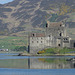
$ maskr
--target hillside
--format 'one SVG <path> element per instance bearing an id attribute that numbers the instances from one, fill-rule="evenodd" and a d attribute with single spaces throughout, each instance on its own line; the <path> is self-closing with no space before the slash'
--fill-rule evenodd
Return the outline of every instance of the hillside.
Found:
<path id="1" fill-rule="evenodd" d="M 19 34 L 23 35 L 27 33 L 26 32 L 32 31 L 36 31 L 35 32 L 43 30 L 43 29 L 45 25 L 47 20 L 54 21 L 62 21 L 62 20 L 66 21 L 66 25 L 67 23 L 72 30 L 72 27 L 75 28 L 75 0 L 15 0 L 11 2 L 3 5 L 0 4 L 0 35 L 21 35 Z"/>

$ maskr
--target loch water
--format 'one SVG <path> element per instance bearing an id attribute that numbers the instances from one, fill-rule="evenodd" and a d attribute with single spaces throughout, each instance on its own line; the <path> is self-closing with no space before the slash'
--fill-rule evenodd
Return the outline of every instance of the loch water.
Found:
<path id="1" fill-rule="evenodd" d="M 15 53 L 0 53 L 0 75 L 75 75 L 75 61 L 67 61 L 65 60 L 75 57 L 73 56 L 59 56 L 61 57 L 57 56 L 15 56 L 19 54 Z"/>

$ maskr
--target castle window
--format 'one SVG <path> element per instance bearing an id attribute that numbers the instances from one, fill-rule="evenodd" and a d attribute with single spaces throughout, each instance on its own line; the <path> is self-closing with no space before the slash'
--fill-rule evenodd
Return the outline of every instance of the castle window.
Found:
<path id="1" fill-rule="evenodd" d="M 43 39 L 42 36 L 41 39 Z"/>
<path id="2" fill-rule="evenodd" d="M 60 23 L 60 28 L 62 26 Z"/>
<path id="3" fill-rule="evenodd" d="M 50 35 L 49 36 L 50 38 Z"/>
<path id="4" fill-rule="evenodd" d="M 62 33 L 58 34 L 61 36 L 62 36 Z"/>
<path id="5" fill-rule="evenodd" d="M 74 44 L 74 49 L 75 47 L 75 42 Z"/>
<path id="6" fill-rule="evenodd" d="M 34 33 L 33 36 L 34 38 Z"/>
<path id="7" fill-rule="evenodd" d="M 66 38 L 64 38 L 64 40 L 69 40 Z"/>
<path id="8" fill-rule="evenodd" d="M 58 44 L 59 47 L 62 45 Z"/>
<path id="9" fill-rule="evenodd" d="M 41 42 L 42 44 L 42 41 Z"/>
<path id="10" fill-rule="evenodd" d="M 46 27 L 48 27 L 48 24 L 46 22 Z"/>
<path id="11" fill-rule="evenodd" d="M 38 44 L 38 41 L 37 42 Z"/>
<path id="12" fill-rule="evenodd" d="M 34 43 L 34 41 L 31 42 Z"/>

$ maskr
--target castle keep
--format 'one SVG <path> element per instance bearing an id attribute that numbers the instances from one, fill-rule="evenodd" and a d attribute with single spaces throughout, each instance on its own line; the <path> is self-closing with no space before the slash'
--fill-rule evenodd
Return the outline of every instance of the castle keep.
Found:
<path id="1" fill-rule="evenodd" d="M 75 47 L 74 42 L 75 44 L 75 41 L 72 41 L 70 37 L 68 36 L 67 35 L 66 31 L 66 27 L 64 23 L 62 22 L 51 22 L 47 21 L 46 28 L 45 26 L 46 29 L 44 33 L 31 33 L 29 36 L 29 52 L 32 53 L 36 53 L 41 50 L 43 50 L 45 48 L 58 47 L 63 47 L 61 48 L 65 47 L 69 47 L 67 48 L 74 47 Z"/>

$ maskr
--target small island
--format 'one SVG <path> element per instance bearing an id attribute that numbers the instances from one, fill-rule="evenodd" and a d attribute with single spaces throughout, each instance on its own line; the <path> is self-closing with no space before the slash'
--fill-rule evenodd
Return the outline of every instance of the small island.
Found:
<path id="1" fill-rule="evenodd" d="M 68 36 L 67 35 L 66 28 L 67 28 L 64 22 L 53 22 L 47 21 L 45 28 L 45 32 L 43 33 L 30 33 L 28 37 L 28 53 L 30 54 L 24 54 L 26 53 L 20 54 L 18 55 L 42 55 L 40 56 L 45 55 L 75 55 L 74 52 L 75 54 L 75 40 L 73 40 Z"/>
<path id="2" fill-rule="evenodd" d="M 18 57 L 19 56 L 75 56 L 75 48 L 68 48 L 64 47 L 66 48 L 47 48 L 43 50 L 37 52 L 37 54 L 31 54 L 26 52 L 24 53 L 19 53 Z"/>

